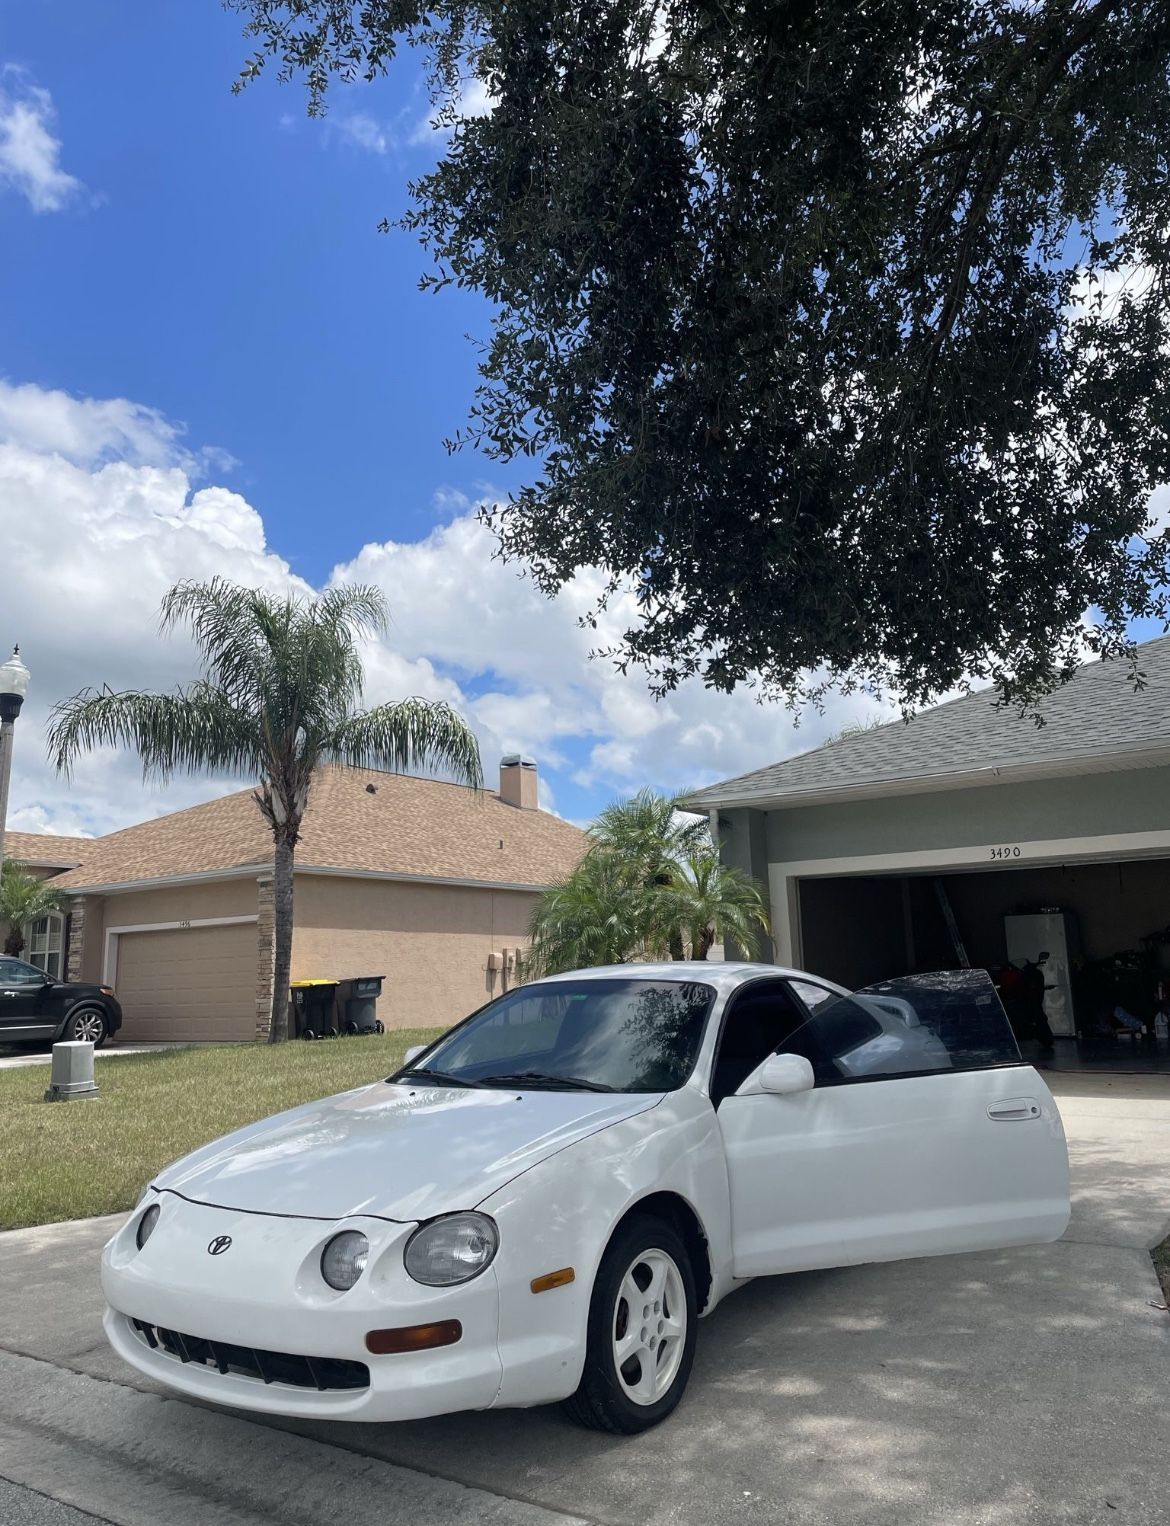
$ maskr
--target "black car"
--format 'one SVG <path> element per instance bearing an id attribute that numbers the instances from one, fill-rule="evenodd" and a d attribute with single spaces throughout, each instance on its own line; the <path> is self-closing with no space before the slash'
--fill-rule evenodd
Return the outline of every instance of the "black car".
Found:
<path id="1" fill-rule="evenodd" d="M 0 955 L 0 1043 L 15 1043 L 68 1040 L 90 1040 L 99 1048 L 109 1035 L 117 1032 L 122 1022 L 122 1010 L 111 988 L 93 984 L 54 980 L 37 967 L 9 956 Z"/>

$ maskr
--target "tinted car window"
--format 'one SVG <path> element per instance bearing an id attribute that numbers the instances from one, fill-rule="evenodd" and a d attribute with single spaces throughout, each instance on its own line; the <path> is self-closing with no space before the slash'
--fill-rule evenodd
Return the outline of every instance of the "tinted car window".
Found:
<path id="1" fill-rule="evenodd" d="M 819 1084 L 839 1084 L 847 1081 L 906 1076 L 1020 1063 L 1019 1052 L 989 976 L 984 971 L 956 971 L 885 982 L 848 996 L 821 1001 L 806 1023 L 792 1035 L 780 1051 L 802 1054 L 811 1061 Z"/>
<path id="2" fill-rule="evenodd" d="M 534 1073 L 533 1083 L 577 1080 L 606 1089 L 631 1092 L 674 1090 L 691 1075 L 715 990 L 706 984 L 684 981 L 609 978 L 564 981 L 518 989 L 485 1008 L 416 1060 L 415 1065 L 480 1085 Z"/>
<path id="3" fill-rule="evenodd" d="M 0 984 L 18 985 L 43 982 L 44 976 L 42 971 L 22 961 L 10 958 L 0 958 Z"/>
<path id="4" fill-rule="evenodd" d="M 712 1075 L 710 1092 L 712 1103 L 717 1107 L 724 1098 L 735 1093 L 743 1082 L 804 1020 L 804 1014 L 783 981 L 762 980 L 749 983 L 733 995 L 724 1022 Z"/>

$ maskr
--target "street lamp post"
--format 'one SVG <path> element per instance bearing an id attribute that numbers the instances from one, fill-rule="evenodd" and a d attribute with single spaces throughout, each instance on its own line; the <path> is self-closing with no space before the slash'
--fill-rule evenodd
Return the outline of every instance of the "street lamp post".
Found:
<path id="1" fill-rule="evenodd" d="M 0 869 L 3 865 L 5 832 L 14 735 L 14 725 L 28 691 L 30 675 L 16 647 L 11 658 L 0 667 Z"/>

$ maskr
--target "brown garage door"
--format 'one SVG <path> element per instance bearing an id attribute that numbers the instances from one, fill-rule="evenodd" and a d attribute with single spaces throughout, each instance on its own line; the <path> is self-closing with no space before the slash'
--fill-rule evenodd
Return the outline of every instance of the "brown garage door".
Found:
<path id="1" fill-rule="evenodd" d="M 119 934 L 115 983 L 124 1014 L 119 1041 L 151 1041 L 250 1040 L 254 1037 L 257 969 L 257 925 L 252 923 Z"/>

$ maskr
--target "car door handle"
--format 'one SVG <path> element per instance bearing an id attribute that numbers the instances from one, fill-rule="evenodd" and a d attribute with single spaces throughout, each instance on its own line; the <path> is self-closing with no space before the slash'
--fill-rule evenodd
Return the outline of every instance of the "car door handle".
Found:
<path id="1" fill-rule="evenodd" d="M 999 1100 L 987 1107 L 987 1116 L 994 1121 L 1025 1121 L 1029 1119 L 1038 1118 L 1041 1114 L 1041 1107 L 1032 1097 L 1018 1097 Z"/>

